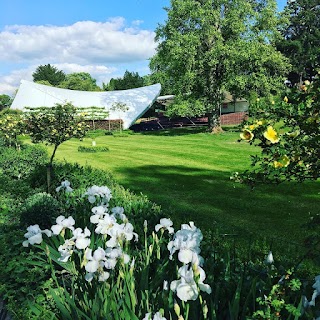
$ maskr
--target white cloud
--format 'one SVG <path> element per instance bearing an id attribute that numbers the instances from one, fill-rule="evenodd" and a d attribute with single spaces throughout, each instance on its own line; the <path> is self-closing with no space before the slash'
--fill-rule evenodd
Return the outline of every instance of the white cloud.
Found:
<path id="1" fill-rule="evenodd" d="M 78 72 L 86 72 L 90 74 L 93 78 L 97 80 L 97 84 L 101 86 L 103 82 L 107 83 L 113 75 L 112 74 L 118 70 L 113 67 L 107 67 L 103 65 L 80 65 L 72 63 L 64 63 L 60 64 L 51 64 L 59 70 L 63 70 L 66 74 Z M 8 74 L 0 77 L 0 94 L 5 94 L 12 95 L 19 86 L 21 79 L 26 80 L 33 81 L 32 73 L 37 69 L 38 65 L 32 65 L 27 68 L 15 70 L 12 71 Z"/>
<path id="2" fill-rule="evenodd" d="M 89 72 L 93 78 L 97 79 L 97 84 L 107 83 L 111 77 L 119 76 L 120 71 L 111 65 L 122 65 L 123 68 L 132 70 L 131 65 L 142 64 L 147 66 L 147 59 L 154 54 L 156 45 L 154 38 L 154 31 L 144 30 L 139 27 L 142 21 L 137 20 L 128 25 L 123 17 L 116 17 L 104 22 L 82 21 L 66 26 L 43 25 L 39 26 L 27 25 L 16 25 L 6 26 L 4 30 L 0 32 L 0 63 L 14 63 L 26 65 L 25 69 L 17 69 L 2 75 L 0 70 L 0 93 L 13 94 L 18 87 L 21 79 L 32 80 L 32 74 L 38 66 L 50 63 L 66 73 L 81 72 Z"/>
<path id="3" fill-rule="evenodd" d="M 143 30 L 138 28 L 140 21 L 134 21 L 131 26 L 127 27 L 123 18 L 119 17 L 103 22 L 81 21 L 68 26 L 59 26 L 45 25 L 37 26 L 17 25 L 7 26 L 0 34 L 0 61 L 15 62 L 20 63 L 31 62 L 39 64 L 54 63 L 99 64 L 121 63 L 146 60 L 153 55 L 156 45 L 154 38 L 154 32 L 147 30 Z"/>

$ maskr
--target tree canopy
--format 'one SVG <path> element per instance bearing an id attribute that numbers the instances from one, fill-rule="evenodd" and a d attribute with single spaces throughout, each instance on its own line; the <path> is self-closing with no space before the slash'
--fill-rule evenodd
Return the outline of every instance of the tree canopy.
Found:
<path id="1" fill-rule="evenodd" d="M 49 64 L 45 65 L 42 65 L 38 66 L 34 73 L 32 74 L 34 82 L 38 82 L 45 83 L 42 81 L 46 81 L 53 86 L 58 86 L 61 82 L 65 80 L 66 75 L 65 74 L 62 70 L 59 70 L 55 67 Z"/>
<path id="2" fill-rule="evenodd" d="M 265 95 L 276 92 L 282 85 L 288 65 L 283 55 L 275 49 L 273 44 L 279 35 L 277 28 L 279 18 L 276 11 L 277 7 L 274 0 L 267 0 L 263 1 L 255 0 L 250 1 L 244 0 L 233 1 L 225 0 L 171 0 L 171 7 L 166 9 L 168 13 L 168 18 L 165 24 L 158 27 L 156 31 L 156 39 L 159 43 L 156 54 L 151 60 L 150 65 L 154 78 L 160 82 L 166 92 L 170 87 L 170 93 L 179 96 L 179 100 L 199 100 L 204 104 L 206 113 L 209 118 L 209 126 L 212 128 L 220 125 L 218 116 L 224 90 L 228 90 L 237 97 L 248 97 L 252 94 Z M 191 109 L 187 113 L 192 115 L 193 102 L 183 106 L 189 105 Z M 200 110 L 196 106 L 195 115 Z"/>
<path id="3" fill-rule="evenodd" d="M 111 78 L 108 84 L 107 85 L 103 84 L 103 89 L 107 91 L 119 90 L 123 90 L 137 88 L 141 87 L 145 85 L 144 77 L 140 76 L 137 72 L 130 72 L 126 70 L 123 77 L 115 78 Z"/>
<path id="4" fill-rule="evenodd" d="M 303 80 L 307 80 L 311 81 L 313 77 L 317 74 L 317 70 L 320 66 L 320 5 L 319 0 L 297 0 L 293 1 L 289 1 L 284 11 L 283 15 L 289 19 L 289 23 L 284 26 L 281 30 L 284 40 L 278 41 L 277 44 L 278 49 L 287 57 L 288 57 L 292 66 L 292 70 L 289 74 L 288 77 L 292 84 L 299 83 L 301 84 Z"/>
<path id="5" fill-rule="evenodd" d="M 78 72 L 80 73 L 75 73 L 67 74 L 64 81 L 59 84 L 59 87 L 62 88 L 73 90 L 88 91 L 101 91 L 101 89 L 96 83 L 96 79 L 92 78 L 92 76 L 88 73 L 82 72 Z"/>
<path id="6" fill-rule="evenodd" d="M 12 98 L 9 96 L 5 94 L 1 94 L 0 97 L 0 111 L 10 106 L 12 102 Z"/>

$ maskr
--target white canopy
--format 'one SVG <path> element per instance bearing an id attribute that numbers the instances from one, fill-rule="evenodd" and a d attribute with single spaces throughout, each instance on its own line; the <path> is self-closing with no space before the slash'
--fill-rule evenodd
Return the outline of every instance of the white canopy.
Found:
<path id="1" fill-rule="evenodd" d="M 161 89 L 161 85 L 159 84 L 133 89 L 115 91 L 93 92 L 72 90 L 64 89 L 43 85 L 28 81 L 22 80 L 19 88 L 11 107 L 13 109 L 23 110 L 27 107 L 52 107 L 57 103 L 71 102 L 76 107 L 89 107 L 93 106 L 100 107 L 104 107 L 109 113 L 108 119 L 112 120 L 119 119 L 123 119 L 123 128 L 127 129 L 149 109 L 160 94 Z M 130 109 L 125 112 L 110 111 L 112 104 L 118 102 L 124 103 Z"/>

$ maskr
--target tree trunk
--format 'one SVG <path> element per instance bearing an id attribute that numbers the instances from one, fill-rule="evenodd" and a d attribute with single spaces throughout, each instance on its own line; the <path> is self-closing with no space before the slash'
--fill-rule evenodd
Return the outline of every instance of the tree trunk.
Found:
<path id="1" fill-rule="evenodd" d="M 208 106 L 208 110 L 209 112 L 207 113 L 208 119 L 208 132 L 213 133 L 221 133 L 222 131 L 220 118 L 221 114 L 221 99 L 219 94 L 215 94 L 212 98 L 212 103 Z"/>
<path id="2" fill-rule="evenodd" d="M 55 154 L 58 147 L 58 145 L 55 145 L 54 148 L 54 150 L 52 154 L 49 162 L 47 166 L 47 192 L 50 193 L 51 179 L 52 169 L 52 165 Z"/>

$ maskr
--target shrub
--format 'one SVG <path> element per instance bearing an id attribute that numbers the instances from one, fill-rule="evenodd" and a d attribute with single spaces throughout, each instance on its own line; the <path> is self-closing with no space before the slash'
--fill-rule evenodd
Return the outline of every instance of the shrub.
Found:
<path id="1" fill-rule="evenodd" d="M 22 145 L 21 150 L 17 150 L 12 147 L 0 147 L 0 169 L 1 173 L 15 179 L 22 179 L 28 177 L 31 173 L 36 167 L 43 164 L 47 162 L 47 152 L 45 148 L 41 146 L 27 145 Z"/>
<path id="2" fill-rule="evenodd" d="M 79 146 L 78 148 L 78 152 L 90 153 L 103 152 L 108 152 L 109 150 L 109 148 L 105 146 L 97 146 L 93 147 Z"/>
<path id="3" fill-rule="evenodd" d="M 37 193 L 27 198 L 20 208 L 20 222 L 23 227 L 27 226 L 31 224 L 38 224 L 40 227 L 45 228 L 51 225 L 55 221 L 56 217 L 61 214 L 61 210 L 59 202 L 49 194 L 42 192 L 44 193 Z"/>

